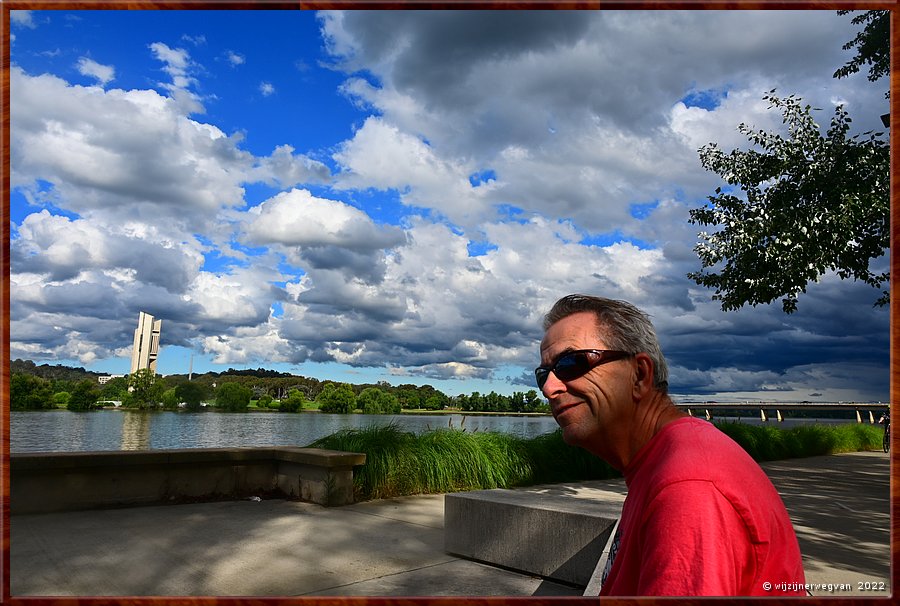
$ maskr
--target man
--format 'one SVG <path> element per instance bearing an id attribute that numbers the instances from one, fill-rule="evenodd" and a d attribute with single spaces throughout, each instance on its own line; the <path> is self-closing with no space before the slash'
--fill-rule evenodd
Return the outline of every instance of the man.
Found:
<path id="1" fill-rule="evenodd" d="M 567 443 L 581 447 L 602 458 L 623 473 L 628 490 L 610 557 L 604 572 L 600 595 L 711 595 L 715 596 L 805 594 L 805 582 L 798 542 L 782 500 L 765 474 L 742 448 L 709 423 L 683 414 L 667 395 L 668 370 L 649 317 L 629 303 L 582 295 L 570 295 L 559 300 L 545 317 L 540 366 L 534 374 Z"/>

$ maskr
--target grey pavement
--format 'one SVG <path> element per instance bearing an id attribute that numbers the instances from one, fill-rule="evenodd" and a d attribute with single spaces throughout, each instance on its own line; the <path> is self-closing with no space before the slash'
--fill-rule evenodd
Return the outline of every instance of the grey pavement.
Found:
<path id="1" fill-rule="evenodd" d="M 490 596 L 581 595 L 580 589 L 449 555 L 443 551 L 443 495 L 423 495 L 359 503 L 335 508 L 288 500 L 234 501 L 11 516 L 10 588 L 12 596 Z M 889 597 L 891 584 L 889 456 L 872 452 L 807 458 L 762 464 L 785 501 L 801 543 L 808 584 L 848 585 L 831 591 L 826 587 L 813 588 L 814 595 Z M 584 499 L 622 499 L 626 491 L 622 479 L 522 488 L 538 494 L 561 494 Z"/>

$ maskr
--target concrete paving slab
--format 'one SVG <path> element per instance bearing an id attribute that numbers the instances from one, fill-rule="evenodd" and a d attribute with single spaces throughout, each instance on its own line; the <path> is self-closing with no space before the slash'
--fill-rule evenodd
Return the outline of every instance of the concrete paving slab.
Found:
<path id="1" fill-rule="evenodd" d="M 10 516 L 10 586 L 12 595 L 57 596 L 184 596 L 225 595 L 244 596 L 355 595 L 476 596 L 579 595 L 580 591 L 530 576 L 450 556 L 443 552 L 443 495 L 422 495 L 329 508 L 295 501 L 238 501 Z M 812 590 L 817 595 L 887 597 L 890 593 L 890 520 L 889 457 L 883 453 L 856 453 L 763 464 L 784 499 L 796 527 L 809 583 L 847 584 L 851 589 L 838 591 Z M 581 498 L 623 498 L 624 482 L 612 481 L 530 487 L 522 490 Z M 884 583 L 884 590 L 872 591 L 859 583 Z"/>
<path id="2" fill-rule="evenodd" d="M 786 504 L 801 547 L 807 583 L 814 585 L 812 593 L 817 596 L 851 596 L 888 597 L 891 587 L 890 537 L 890 460 L 887 454 L 879 452 L 863 452 L 766 463 L 762 465 Z"/>

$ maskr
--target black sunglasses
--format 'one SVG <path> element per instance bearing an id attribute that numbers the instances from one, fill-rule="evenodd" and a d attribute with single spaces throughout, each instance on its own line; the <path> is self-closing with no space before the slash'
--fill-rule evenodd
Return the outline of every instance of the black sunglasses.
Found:
<path id="1" fill-rule="evenodd" d="M 555 374 L 559 380 L 564 382 L 573 380 L 584 375 L 592 369 L 599 365 L 634 355 L 628 352 L 611 350 L 586 349 L 571 351 L 562 354 L 551 366 L 539 366 L 534 371 L 538 387 L 541 391 L 551 372 Z"/>

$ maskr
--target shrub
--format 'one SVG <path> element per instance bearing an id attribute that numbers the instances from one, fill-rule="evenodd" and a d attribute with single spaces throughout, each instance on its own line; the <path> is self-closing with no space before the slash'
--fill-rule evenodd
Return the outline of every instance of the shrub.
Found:
<path id="1" fill-rule="evenodd" d="M 320 403 L 319 410 L 326 413 L 341 413 L 343 414 L 352 413 L 356 405 L 356 397 L 352 390 L 351 386 L 345 383 L 337 385 L 333 383 L 326 383 L 316 399 Z"/>
<path id="2" fill-rule="evenodd" d="M 12 410 L 30 410 L 51 409 L 55 407 L 53 400 L 53 392 L 49 381 L 33 375 L 13 372 L 10 383 L 10 406 Z"/>
<path id="3" fill-rule="evenodd" d="M 216 395 L 216 406 L 224 410 L 231 412 L 241 412 L 246 411 L 253 394 L 249 388 L 238 383 L 232 382 L 224 382 L 218 389 Z"/>
<path id="4" fill-rule="evenodd" d="M 161 397 L 161 401 L 163 408 L 169 410 L 173 410 L 177 409 L 179 401 L 177 397 L 175 388 L 171 388 L 165 391 L 164 391 Z"/>
<path id="5" fill-rule="evenodd" d="M 294 389 L 289 392 L 287 397 L 281 400 L 279 408 L 280 412 L 296 412 L 301 411 L 305 402 L 305 396 L 298 390 Z"/>
<path id="6" fill-rule="evenodd" d="M 201 384 L 191 381 L 186 381 L 179 384 L 175 387 L 175 393 L 179 402 L 185 402 L 185 410 L 197 412 L 201 410 L 202 406 L 202 402 L 207 395 L 207 389 Z"/>
<path id="7" fill-rule="evenodd" d="M 95 407 L 99 398 L 100 392 L 98 385 L 92 381 L 85 379 L 76 384 L 67 403 L 67 410 L 82 411 L 90 410 Z"/>

